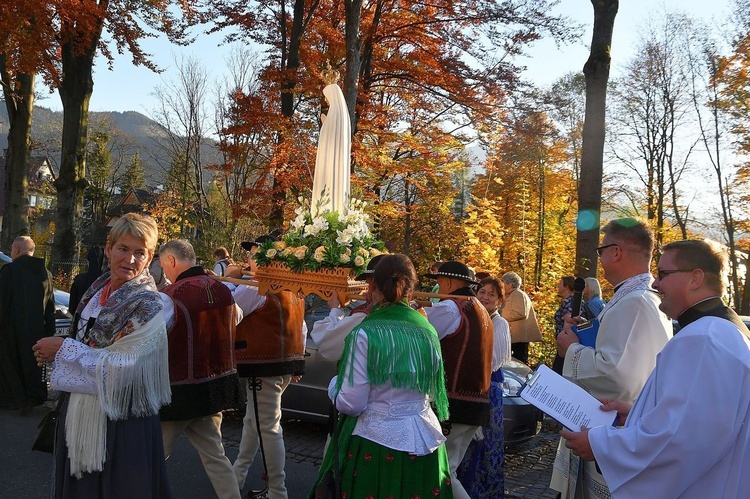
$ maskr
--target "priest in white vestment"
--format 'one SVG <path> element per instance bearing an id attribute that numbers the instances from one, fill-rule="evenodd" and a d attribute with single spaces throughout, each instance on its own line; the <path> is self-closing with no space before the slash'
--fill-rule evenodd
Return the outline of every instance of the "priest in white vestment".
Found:
<path id="1" fill-rule="evenodd" d="M 595 458 L 614 498 L 741 498 L 750 495 L 750 332 L 737 315 L 721 301 L 726 273 L 726 251 L 716 244 L 703 241 L 679 241 L 665 246 L 659 264 L 659 278 L 653 285 L 662 297 L 661 309 L 679 322 L 682 328 L 658 356 L 656 366 L 628 415 L 624 428 L 597 427 L 577 433 L 563 432 L 569 439 L 567 445 L 585 460 Z M 613 401 L 602 407 L 617 409 L 621 416 L 628 413 L 629 404 Z"/>
<path id="2" fill-rule="evenodd" d="M 606 278 L 615 288 L 615 294 L 598 316 L 599 326 L 594 348 L 578 343 L 578 338 L 568 325 L 558 337 L 558 353 L 565 358 L 563 375 L 579 384 L 597 398 L 620 399 L 632 403 L 638 395 L 655 365 L 656 357 L 672 335 L 672 324 L 659 309 L 660 299 L 651 287 L 653 278 L 649 272 L 651 257 L 654 246 L 653 233 L 647 225 L 631 218 L 611 220 L 603 229 L 602 245 L 597 250 Z M 581 463 L 577 457 L 572 456 L 561 440 L 556 457 L 550 487 L 562 493 L 560 497 L 610 498 L 605 480 L 592 462 Z"/>

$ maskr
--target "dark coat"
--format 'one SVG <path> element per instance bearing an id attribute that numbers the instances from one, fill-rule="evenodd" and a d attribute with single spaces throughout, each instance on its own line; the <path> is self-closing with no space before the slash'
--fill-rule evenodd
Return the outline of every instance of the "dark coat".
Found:
<path id="1" fill-rule="evenodd" d="M 42 382 L 41 368 L 37 366 L 32 349 L 33 345 L 42 337 L 54 335 L 55 331 L 53 286 L 51 273 L 46 269 L 43 259 L 25 255 L 17 258 L 0 269 L 0 406 L 7 405 L 13 407 L 36 405 L 43 403 L 47 398 L 46 383 Z"/>
<path id="2" fill-rule="evenodd" d="M 105 256 L 105 250 L 98 246 L 93 246 L 89 248 L 87 257 L 88 263 L 88 271 L 76 275 L 70 289 L 69 310 L 71 315 L 75 314 L 78 305 L 83 295 L 86 291 L 101 274 L 104 266 Z"/>

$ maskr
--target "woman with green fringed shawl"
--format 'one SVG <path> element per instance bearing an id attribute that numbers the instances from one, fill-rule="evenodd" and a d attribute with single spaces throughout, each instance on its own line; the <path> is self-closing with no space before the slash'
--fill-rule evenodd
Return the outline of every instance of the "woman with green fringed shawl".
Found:
<path id="1" fill-rule="evenodd" d="M 360 325 L 347 336 L 338 376 L 331 381 L 328 393 L 341 414 L 338 424 L 338 461 L 341 498 L 387 497 L 400 498 L 431 497 L 452 498 L 449 465 L 439 420 L 448 419 L 448 406 L 440 346 L 437 333 L 424 316 L 410 307 L 407 301 L 418 279 L 413 265 L 406 255 L 385 255 L 376 267 L 371 290 L 383 298 Z M 311 496 L 319 496 L 323 491 L 323 484 L 335 465 L 333 443 L 328 449 Z"/>

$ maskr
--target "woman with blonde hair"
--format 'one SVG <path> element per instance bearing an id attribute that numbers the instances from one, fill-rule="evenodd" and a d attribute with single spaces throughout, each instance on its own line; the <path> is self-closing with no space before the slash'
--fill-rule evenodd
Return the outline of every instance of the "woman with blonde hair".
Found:
<path id="1" fill-rule="evenodd" d="M 601 290 L 599 282 L 595 277 L 588 277 L 584 279 L 586 283 L 583 293 L 583 297 L 585 301 L 586 308 L 590 311 L 589 318 L 596 318 L 603 309 L 606 303 L 601 296 Z"/>
<path id="2" fill-rule="evenodd" d="M 171 400 L 167 353 L 167 338 L 162 301 L 148 269 L 157 241 L 157 226 L 150 217 L 127 213 L 117 221 L 110 231 L 105 249 L 111 269 L 98 278 L 85 293 L 76 310 L 69 338 L 51 337 L 40 339 L 33 348 L 39 364 L 55 361 L 51 376 L 51 388 L 63 392 L 55 445 L 55 474 L 53 496 L 57 498 L 169 498 L 170 494 L 164 458 L 159 409 Z"/>

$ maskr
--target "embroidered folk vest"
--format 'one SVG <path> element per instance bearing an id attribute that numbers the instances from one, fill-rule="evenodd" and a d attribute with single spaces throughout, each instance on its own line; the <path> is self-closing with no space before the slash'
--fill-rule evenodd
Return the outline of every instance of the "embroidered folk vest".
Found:
<path id="1" fill-rule="evenodd" d="M 220 282 L 206 275 L 183 277 L 162 291 L 174 301 L 174 321 L 168 332 L 170 383 L 172 387 L 172 404 L 161 409 L 162 420 L 182 420 L 206 416 L 241 405 L 241 394 L 233 353 L 236 313 L 235 305 L 230 290 Z"/>
<path id="2" fill-rule="evenodd" d="M 282 291 L 278 293 L 266 293 L 266 303 L 244 318 L 237 327 L 237 335 L 235 343 L 235 358 L 240 377 L 256 377 L 286 375 L 286 374 L 299 375 L 304 374 L 304 344 L 302 334 L 302 325 L 304 318 L 304 299 L 289 291 Z"/>
<path id="3" fill-rule="evenodd" d="M 478 300 L 473 297 L 467 300 L 451 299 L 458 306 L 461 316 L 460 324 L 456 332 L 440 340 L 446 375 L 446 386 L 449 402 L 450 422 L 472 425 L 485 425 L 489 420 L 489 395 L 493 342 L 493 326 L 488 313 Z"/>

